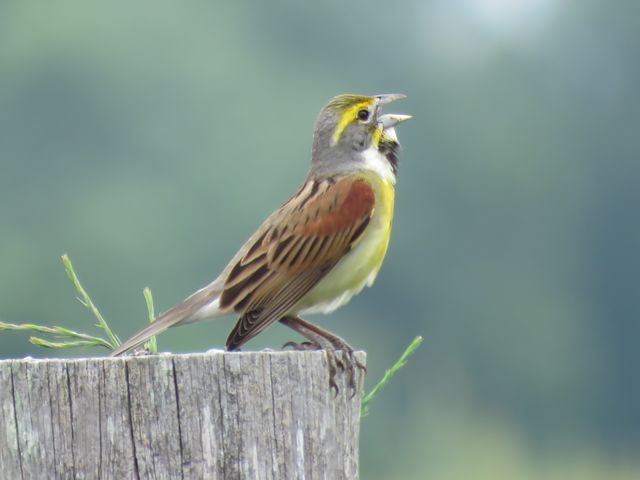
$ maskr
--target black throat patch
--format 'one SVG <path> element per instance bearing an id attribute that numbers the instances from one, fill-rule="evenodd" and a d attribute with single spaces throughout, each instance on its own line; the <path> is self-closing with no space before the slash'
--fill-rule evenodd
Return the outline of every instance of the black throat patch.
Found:
<path id="1" fill-rule="evenodd" d="M 384 141 L 379 143 L 379 150 L 385 157 L 391 166 L 394 174 L 397 174 L 399 158 L 400 146 L 398 142 L 392 141 Z"/>

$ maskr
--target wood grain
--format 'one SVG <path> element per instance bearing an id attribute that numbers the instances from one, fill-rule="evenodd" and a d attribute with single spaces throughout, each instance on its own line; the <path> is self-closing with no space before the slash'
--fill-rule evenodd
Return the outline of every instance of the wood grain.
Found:
<path id="1" fill-rule="evenodd" d="M 323 352 L 214 352 L 203 354 L 110 358 L 32 360 L 0 360 L 0 478 L 15 479 L 111 479 L 354 479 L 358 477 L 358 445 L 362 376 L 353 398 L 342 376 L 337 378 L 341 391 L 336 397 L 329 387 L 326 357 Z M 358 353 L 358 359 L 364 363 L 365 353 Z"/>

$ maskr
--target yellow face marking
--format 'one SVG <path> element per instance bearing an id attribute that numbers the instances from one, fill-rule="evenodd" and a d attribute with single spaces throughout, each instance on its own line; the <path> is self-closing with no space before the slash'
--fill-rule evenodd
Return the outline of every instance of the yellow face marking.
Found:
<path id="1" fill-rule="evenodd" d="M 368 99 L 368 100 L 357 103 L 352 106 L 348 107 L 344 112 L 337 125 L 332 138 L 334 145 L 338 142 L 344 131 L 351 122 L 357 119 L 357 112 L 362 109 L 368 109 L 371 105 L 375 99 Z"/>
<path id="2" fill-rule="evenodd" d="M 377 149 L 383 133 L 383 129 L 381 127 L 377 126 L 376 127 L 373 134 L 373 144 L 376 149 Z"/>

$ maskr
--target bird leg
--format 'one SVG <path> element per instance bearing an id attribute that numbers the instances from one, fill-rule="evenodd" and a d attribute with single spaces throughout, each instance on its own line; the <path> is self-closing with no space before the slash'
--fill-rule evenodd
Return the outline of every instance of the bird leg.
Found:
<path id="1" fill-rule="evenodd" d="M 289 341 L 285 346 L 290 345 L 296 349 L 305 350 L 325 350 L 329 367 L 329 378 L 330 388 L 334 388 L 336 396 L 339 390 L 335 381 L 335 377 L 338 368 L 342 371 L 346 371 L 348 378 L 348 383 L 349 387 L 352 391 L 352 398 L 356 391 L 356 368 L 361 370 L 366 373 L 366 367 L 355 357 L 353 348 L 343 339 L 328 331 L 312 324 L 296 316 L 289 315 L 278 320 L 283 324 L 291 328 L 309 341 L 298 344 Z M 340 351 L 342 359 L 337 355 Z"/>

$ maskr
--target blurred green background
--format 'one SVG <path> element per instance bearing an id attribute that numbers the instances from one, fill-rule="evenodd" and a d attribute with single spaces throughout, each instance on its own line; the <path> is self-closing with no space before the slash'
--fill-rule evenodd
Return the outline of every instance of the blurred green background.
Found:
<path id="1" fill-rule="evenodd" d="M 121 337 L 127 337 L 147 321 L 141 288 L 151 286 L 158 310 L 165 310 L 211 280 L 259 223 L 297 188 L 307 172 L 313 123 L 320 108 L 338 92 L 408 94 L 390 110 L 416 117 L 398 129 L 403 145 L 394 231 L 389 253 L 376 285 L 331 316 L 314 319 L 369 353 L 369 389 L 415 335 L 424 335 L 425 343 L 387 390 L 373 404 L 362 425 L 361 470 L 363 479 L 640 479 L 640 307 L 640 216 L 640 101 L 640 13 L 634 0 L 449 0 L 378 2 L 103 2 L 97 5 L 80 1 L 0 2 L 0 320 L 54 324 L 90 331 L 91 317 L 76 301 L 59 259 L 68 252 L 86 288 Z M 190 351 L 223 345 L 234 318 L 169 331 L 158 339 L 161 350 Z M 44 356 L 55 354 L 28 344 L 26 334 L 0 334 L 0 357 Z M 276 325 L 249 345 L 253 348 L 276 347 L 293 337 L 289 330 Z"/>

